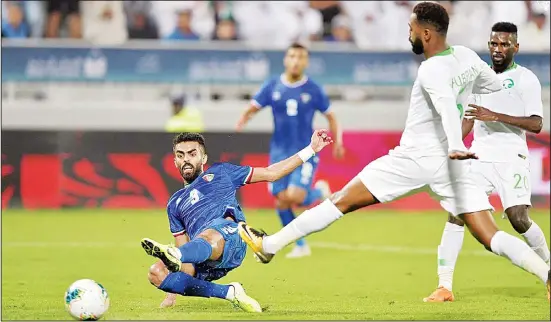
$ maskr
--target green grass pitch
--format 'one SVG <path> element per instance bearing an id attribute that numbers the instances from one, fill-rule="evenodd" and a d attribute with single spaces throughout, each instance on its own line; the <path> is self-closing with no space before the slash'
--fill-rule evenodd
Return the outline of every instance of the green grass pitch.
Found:
<path id="1" fill-rule="evenodd" d="M 486 252 L 468 233 L 456 268 L 454 290 L 457 298 L 455 303 L 431 304 L 421 302 L 436 286 L 436 251 L 447 216 L 442 212 L 408 213 L 385 211 L 360 212 L 348 215 L 328 229 L 308 238 L 313 250 L 313 257 L 291 260 L 284 257 L 285 250 L 268 265 L 257 264 L 249 251 L 243 265 L 219 282 L 238 281 L 268 310 L 261 314 L 247 314 L 236 310 L 224 300 L 179 297 L 175 307 L 167 309 L 158 308 L 164 294 L 150 285 L 147 280 L 148 267 L 154 262 L 140 247 L 140 239 L 145 236 L 169 243 L 172 239 L 164 210 L 145 211 L 113 210 L 21 211 L 9 210 L 2 213 L 2 320 L 67 320 L 63 298 L 64 291 L 73 281 L 83 278 L 95 279 L 105 286 L 111 297 L 111 307 L 105 318 L 109 320 L 260 319 L 281 319 L 428 320 L 442 319 L 467 320 L 550 320 L 550 310 L 544 285 L 535 277 L 511 265 L 508 261 Z M 279 221 L 274 211 L 249 210 L 247 214 L 249 223 L 272 232 L 279 228 Z M 549 242 L 550 213 L 533 211 L 532 216 L 544 230 Z M 498 225 L 506 231 L 512 231 L 508 222 L 495 215 Z"/>

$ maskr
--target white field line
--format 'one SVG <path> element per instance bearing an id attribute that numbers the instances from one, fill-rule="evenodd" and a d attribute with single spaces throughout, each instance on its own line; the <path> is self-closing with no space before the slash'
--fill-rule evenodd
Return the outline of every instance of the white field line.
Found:
<path id="1" fill-rule="evenodd" d="M 398 253 L 422 255 L 437 255 L 437 245 L 433 248 L 419 248 L 396 246 L 361 244 L 347 244 L 328 242 L 312 242 L 308 244 L 314 248 L 318 248 L 334 250 L 359 251 L 364 252 Z M 466 255 L 483 256 L 492 255 L 489 251 L 479 250 L 465 250 L 460 252 L 463 255 L 468 254 Z"/>
<path id="2" fill-rule="evenodd" d="M 309 244 L 312 248 L 334 250 L 365 252 L 392 253 L 397 253 L 417 255 L 437 255 L 437 245 L 433 248 L 420 248 L 382 245 L 358 244 L 348 244 L 332 242 L 310 242 Z M 119 248 L 140 248 L 140 242 L 135 242 L 131 243 L 127 242 L 120 243 L 104 242 L 32 242 L 5 242 L 1 244 L 1 248 L 106 248 L 110 247 Z M 460 255 L 487 256 L 492 254 L 490 252 L 482 250 L 463 250 Z"/>

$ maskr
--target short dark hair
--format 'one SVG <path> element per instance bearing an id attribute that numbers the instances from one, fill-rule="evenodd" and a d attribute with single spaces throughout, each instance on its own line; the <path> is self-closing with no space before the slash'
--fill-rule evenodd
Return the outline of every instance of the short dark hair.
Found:
<path id="1" fill-rule="evenodd" d="M 510 22 L 496 22 L 492 27 L 492 32 L 501 32 L 512 33 L 517 34 L 518 30 L 517 26 L 514 24 Z"/>
<path id="2" fill-rule="evenodd" d="M 291 49 L 302 49 L 307 51 L 308 53 L 308 49 L 303 45 L 297 42 L 295 42 L 291 44 L 288 48 L 288 50 Z"/>
<path id="3" fill-rule="evenodd" d="M 416 14 L 416 18 L 418 22 L 429 24 L 435 28 L 437 32 L 443 35 L 447 34 L 449 23 L 449 17 L 448 13 L 445 8 L 441 5 L 437 3 L 433 2 L 421 2 L 416 5 L 413 9 L 413 13 Z"/>
<path id="4" fill-rule="evenodd" d="M 202 147 L 204 152 L 206 153 L 205 139 L 204 138 L 201 134 L 197 133 L 189 132 L 184 132 L 179 134 L 178 134 L 174 137 L 173 142 L 173 149 L 174 149 L 176 145 L 182 142 L 197 142 Z"/>

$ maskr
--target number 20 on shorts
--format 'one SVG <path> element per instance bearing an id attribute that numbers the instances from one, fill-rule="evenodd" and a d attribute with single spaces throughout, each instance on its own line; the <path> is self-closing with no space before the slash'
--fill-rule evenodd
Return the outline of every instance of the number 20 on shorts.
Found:
<path id="1" fill-rule="evenodd" d="M 526 175 L 524 176 L 521 175 L 517 173 L 515 175 L 514 173 L 514 178 L 515 182 L 514 189 L 522 189 L 523 187 L 526 189 L 528 189 L 528 179 Z"/>

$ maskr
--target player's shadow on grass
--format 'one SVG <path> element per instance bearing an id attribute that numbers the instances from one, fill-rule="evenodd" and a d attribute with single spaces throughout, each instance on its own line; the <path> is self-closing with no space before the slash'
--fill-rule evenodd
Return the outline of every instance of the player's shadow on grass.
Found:
<path id="1" fill-rule="evenodd" d="M 168 310 L 174 312 L 190 314 L 199 314 L 207 312 L 210 314 L 235 314 L 237 313 L 250 314 L 234 308 L 227 303 L 221 302 L 219 303 L 211 303 L 204 305 L 198 305 L 195 303 L 180 303 Z M 280 316 L 301 316 L 310 313 L 308 310 L 288 310 L 285 306 L 275 307 L 270 305 L 263 306 L 264 313 L 274 314 Z M 317 314 L 328 315 L 357 316 L 358 312 L 338 312 L 334 310 L 321 311 L 316 309 L 315 312 Z M 159 310 L 167 310 L 164 309 L 159 308 Z"/>
<path id="2" fill-rule="evenodd" d="M 474 297 L 478 297 L 481 295 L 499 296 L 515 298 L 545 298 L 545 292 L 544 287 L 538 284 L 537 286 L 533 287 L 474 287 L 470 289 L 461 291 L 458 295 L 460 295 L 460 298 Z"/>
<path id="3" fill-rule="evenodd" d="M 181 300 L 179 304 L 178 302 L 174 307 L 167 309 L 173 312 L 192 313 L 197 313 L 199 314 L 207 312 L 212 313 L 220 313 L 220 314 L 236 312 L 243 312 L 238 309 L 234 309 L 230 303 L 222 301 L 217 301 L 206 304 L 190 303 L 185 303 Z M 161 310 L 168 310 L 166 309 L 158 308 Z"/>

